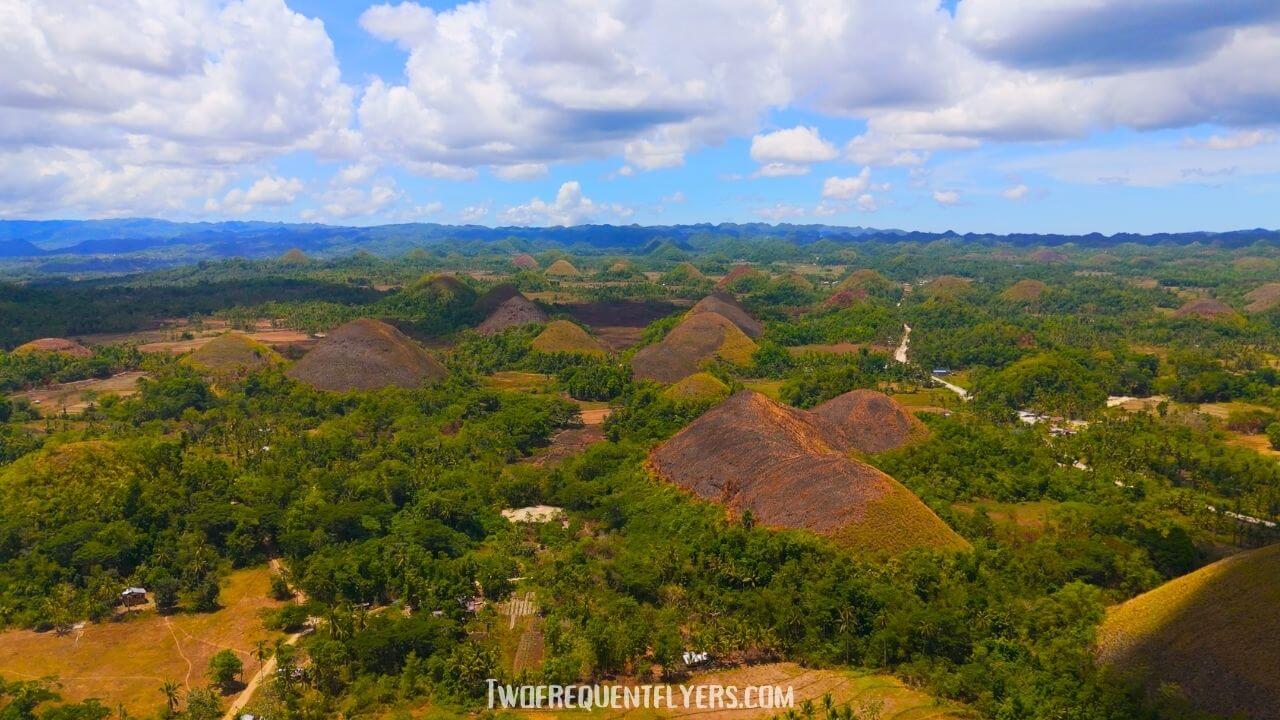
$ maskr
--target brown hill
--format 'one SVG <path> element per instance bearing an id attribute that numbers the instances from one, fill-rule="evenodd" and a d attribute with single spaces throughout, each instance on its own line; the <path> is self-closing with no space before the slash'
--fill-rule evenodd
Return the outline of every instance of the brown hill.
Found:
<path id="1" fill-rule="evenodd" d="M 744 333 L 753 339 L 759 337 L 763 332 L 763 325 L 757 320 L 730 294 L 723 292 L 716 292 L 702 299 L 690 309 L 689 314 L 693 315 L 705 312 L 716 313 L 730 320 Z"/>
<path id="2" fill-rule="evenodd" d="M 83 358 L 92 356 L 92 351 L 74 340 L 63 338 L 41 338 L 23 344 L 15 348 L 12 352 L 16 354 L 23 353 L 49 353 Z"/>
<path id="3" fill-rule="evenodd" d="M 309 262 L 309 257 L 299 248 L 294 247 L 287 251 L 280 256 L 279 260 L 282 264 L 295 265 L 301 265 Z"/>
<path id="4" fill-rule="evenodd" d="M 544 275 L 551 277 L 577 277 L 581 275 L 580 271 L 569 261 L 563 258 L 556 261 L 545 270 Z"/>
<path id="5" fill-rule="evenodd" d="M 742 265 L 738 265 L 731 268 L 727 274 L 718 281 L 717 287 L 723 288 L 728 287 L 740 280 L 745 278 L 760 277 L 765 277 L 764 273 L 757 269 L 750 266 Z"/>
<path id="6" fill-rule="evenodd" d="M 195 350 L 184 361 L 201 373 L 221 378 L 241 377 L 250 373 L 284 362 L 283 358 L 272 349 L 241 333 L 227 333 L 211 340 Z"/>
<path id="7" fill-rule="evenodd" d="M 833 431 L 839 434 L 845 444 L 863 453 L 875 453 L 895 449 L 927 436 L 927 428 L 912 414 L 887 395 L 873 390 L 859 389 L 841 395 L 815 407 L 811 413 L 829 424 Z"/>
<path id="8" fill-rule="evenodd" d="M 480 335 L 493 335 L 509 328 L 533 324 L 542 324 L 548 321 L 547 315 L 538 307 L 519 292 L 502 302 L 476 329 Z"/>
<path id="9" fill-rule="evenodd" d="M 950 275 L 943 275 L 927 283 L 921 290 L 927 297 L 939 299 L 952 299 L 958 296 L 971 287 L 972 280 L 968 278 Z"/>
<path id="10" fill-rule="evenodd" d="M 712 409 L 651 453 L 650 466 L 661 477 L 709 501 L 721 503 L 738 512 L 750 511 L 757 520 L 768 526 L 810 530 L 858 551 L 898 553 L 915 547 L 960 548 L 968 545 L 911 492 L 884 473 L 846 455 L 843 441 L 818 417 L 777 403 L 758 393 L 743 390 Z"/>
<path id="11" fill-rule="evenodd" d="M 1231 307 L 1215 299 L 1209 298 L 1200 298 L 1189 302 L 1174 312 L 1174 317 L 1188 317 L 1193 316 L 1205 319 L 1212 319 L 1227 318 L 1232 316 L 1236 313 Z"/>
<path id="12" fill-rule="evenodd" d="M 508 283 L 503 283 L 493 287 L 477 298 L 473 308 L 478 317 L 486 317 L 508 300 L 518 295 L 522 295 L 515 285 Z"/>
<path id="13" fill-rule="evenodd" d="M 1247 293 L 1244 297 L 1251 302 L 1244 309 L 1249 312 L 1263 312 L 1277 305 L 1280 301 L 1280 283 L 1267 283 Z"/>
<path id="14" fill-rule="evenodd" d="M 1004 291 L 1000 296 L 1006 300 L 1017 302 L 1035 302 L 1048 290 L 1048 286 L 1041 281 L 1032 279 L 1022 279 Z"/>
<path id="15" fill-rule="evenodd" d="M 1165 684 L 1176 684 L 1194 707 L 1215 715 L 1250 718 L 1254 720 L 1280 720 L 1280 652 L 1275 648 L 1280 629 L 1280 544 L 1234 555 L 1169 582 L 1109 610 L 1099 631 L 1098 655 L 1101 662 L 1142 679 L 1154 690 Z"/>
<path id="16" fill-rule="evenodd" d="M 447 371 L 426 350 L 392 326 L 374 319 L 362 318 L 350 322 L 334 330 L 286 372 L 288 376 L 319 389 L 333 391 L 373 390 L 391 386 L 410 388 L 442 379 Z"/>
<path id="17" fill-rule="evenodd" d="M 1060 262 L 1069 259 L 1069 256 L 1061 252 L 1048 249 L 1042 249 L 1031 254 L 1030 258 L 1038 262 Z"/>
<path id="18" fill-rule="evenodd" d="M 527 253 L 522 253 L 513 258 L 512 263 L 518 268 L 528 270 L 538 269 L 539 265 L 538 261 L 531 255 Z"/>
<path id="19" fill-rule="evenodd" d="M 557 320 L 550 323 L 531 343 L 533 349 L 543 353 L 564 353 L 603 356 L 607 353 L 596 339 L 591 336 L 579 325 L 565 320 Z"/>
<path id="20" fill-rule="evenodd" d="M 822 301 L 821 306 L 828 309 L 835 308 L 841 309 L 851 307 L 859 301 L 868 298 L 868 292 L 864 289 L 855 289 L 851 290 L 841 290 Z"/>
<path id="21" fill-rule="evenodd" d="M 892 282 L 876 271 L 868 268 L 864 268 L 855 271 L 842 281 L 836 288 L 837 293 L 847 291 L 861 292 L 863 296 L 875 291 L 881 292 L 891 290 L 893 286 Z"/>
<path id="22" fill-rule="evenodd" d="M 691 315 L 670 331 L 661 342 L 642 348 L 632 359 L 632 368 L 636 377 L 666 383 L 673 383 L 700 371 L 704 363 L 716 358 L 738 365 L 747 365 L 758 346 L 730 320 L 715 312 L 702 312 Z"/>

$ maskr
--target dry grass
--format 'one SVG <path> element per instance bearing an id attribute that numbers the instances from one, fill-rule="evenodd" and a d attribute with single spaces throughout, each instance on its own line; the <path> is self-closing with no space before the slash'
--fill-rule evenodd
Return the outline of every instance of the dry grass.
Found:
<path id="1" fill-rule="evenodd" d="M 714 312 L 702 312 L 688 316 L 669 332 L 662 342 L 642 348 L 632 359 L 632 366 L 637 377 L 669 383 L 676 382 L 701 370 L 704 364 L 716 358 L 735 365 L 747 366 L 758 346 L 730 320 Z"/>
<path id="2" fill-rule="evenodd" d="M 281 635 L 262 628 L 261 611 L 281 605 L 269 597 L 269 572 L 265 567 L 234 572 L 223 586 L 220 611 L 206 614 L 179 613 L 165 617 L 147 611 L 121 621 L 87 625 L 62 637 L 50 632 L 14 631 L 0 633 L 0 675 L 10 679 L 29 679 L 58 676 L 62 695 L 71 702 L 96 697 L 109 707 L 123 706 L 136 716 L 156 711 L 165 702 L 159 686 L 169 678 L 188 688 L 206 686 L 205 670 L 212 655 L 225 648 L 234 650 L 245 664 L 245 676 L 251 676 L 258 667 L 252 651 L 257 640 L 272 642 Z"/>
<path id="3" fill-rule="evenodd" d="M 1249 312 L 1263 312 L 1273 307 L 1280 302 L 1280 283 L 1273 282 L 1262 285 L 1245 295 L 1246 299 L 1251 302 L 1243 308 Z"/>
<path id="4" fill-rule="evenodd" d="M 198 371 L 204 374 L 225 379 L 241 377 L 252 372 L 284 363 L 284 359 L 272 349 L 248 336 L 238 333 L 229 333 L 214 338 L 191 353 L 184 361 Z"/>
<path id="5" fill-rule="evenodd" d="M 86 358 L 92 356 L 92 351 L 73 340 L 62 338 L 41 338 L 18 346 L 12 352 L 16 354 L 25 353 L 50 353 L 75 357 Z"/>
<path id="6" fill-rule="evenodd" d="M 485 385 L 499 390 L 519 392 L 544 392 L 551 386 L 551 376 L 540 373 L 513 371 L 500 371 L 481 380 Z"/>
<path id="7" fill-rule="evenodd" d="M 391 386 L 408 388 L 443 379 L 446 369 L 419 345 L 395 328 L 377 320 L 362 318 L 350 322 L 336 329 L 285 373 L 293 378 L 322 390 L 337 391 L 373 390 Z"/>
<path id="8" fill-rule="evenodd" d="M 820 714 L 824 696 L 829 694 L 837 708 L 847 704 L 862 717 L 877 717 L 881 720 L 956 720 L 968 715 L 963 707 L 943 701 L 911 688 L 892 676 L 847 669 L 824 670 L 804 668 L 793 663 L 774 663 L 697 674 L 683 684 L 688 686 L 709 685 L 731 686 L 738 688 L 739 698 L 747 686 L 774 686 L 783 689 L 792 688 L 797 713 L 802 702 L 811 701 Z M 607 709 L 551 711 L 525 711 L 520 714 L 533 719 L 586 717 L 595 720 L 606 716 L 611 720 L 664 720 L 674 718 L 696 717 L 700 720 L 761 720 L 785 713 L 786 709 L 741 708 L 735 709 L 684 708 L 680 689 L 672 688 L 671 693 L 676 702 L 676 708 L 616 710 Z"/>
<path id="9" fill-rule="evenodd" d="M 547 277 L 579 277 L 582 273 L 569 261 L 564 258 L 557 260 L 548 267 L 544 273 Z"/>
<path id="10" fill-rule="evenodd" d="M 1226 558 L 1110 609 L 1099 633 L 1098 654 L 1101 661 L 1144 677 L 1152 688 L 1164 683 L 1176 683 L 1194 705 L 1208 712 L 1267 720 L 1280 719 L 1280 708 L 1274 702 L 1280 695 L 1280 652 L 1275 651 L 1280 629 L 1280 544 Z"/>
<path id="11" fill-rule="evenodd" d="M 543 353 L 566 353 L 599 356 L 604 356 L 606 353 L 603 347 L 581 327 L 571 322 L 563 320 L 557 320 L 550 323 L 530 344 L 533 349 Z"/>
<path id="12" fill-rule="evenodd" d="M 662 395 L 666 398 L 680 402 L 705 402 L 716 401 L 728 396 L 730 389 L 725 383 L 709 373 L 696 373 L 679 381 L 663 391 Z"/>
<path id="13" fill-rule="evenodd" d="M 42 416 L 80 413 L 102 397 L 108 394 L 127 397 L 137 393 L 139 379 L 147 375 L 143 371 L 129 371 L 109 378 L 60 383 L 14 394 L 13 397 L 29 400 Z"/>

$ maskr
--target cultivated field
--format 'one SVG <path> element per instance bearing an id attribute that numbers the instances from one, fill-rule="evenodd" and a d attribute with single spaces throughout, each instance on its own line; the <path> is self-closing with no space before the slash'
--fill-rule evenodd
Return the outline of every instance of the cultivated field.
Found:
<path id="1" fill-rule="evenodd" d="M 261 611 L 282 605 L 269 597 L 269 572 L 266 567 L 234 572 L 224 584 L 220 600 L 222 608 L 214 613 L 200 614 L 179 612 L 166 617 L 145 611 L 119 621 L 87 624 L 65 635 L 20 630 L 0 633 L 0 676 L 11 680 L 56 677 L 65 700 L 97 698 L 111 709 L 121 705 L 134 715 L 149 715 L 165 703 L 160 684 L 169 679 L 178 682 L 184 690 L 208 684 L 205 674 L 210 657 L 228 647 L 239 655 L 244 664 L 246 679 L 259 667 L 253 655 L 256 641 L 262 640 L 272 644 L 281 635 L 262 628 Z"/>

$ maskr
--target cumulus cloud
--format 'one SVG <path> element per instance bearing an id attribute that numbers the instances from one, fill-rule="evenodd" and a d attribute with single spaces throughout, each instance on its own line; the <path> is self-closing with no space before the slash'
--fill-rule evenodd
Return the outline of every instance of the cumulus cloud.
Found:
<path id="1" fill-rule="evenodd" d="M 501 179 L 514 181 L 521 180 L 532 180 L 545 176 L 548 171 L 547 165 L 540 163 L 521 163 L 513 165 L 495 166 L 493 170 L 494 174 Z"/>
<path id="2" fill-rule="evenodd" d="M 940 205 L 945 206 L 951 206 L 960 203 L 961 196 L 958 191 L 950 190 L 934 190 L 932 194 L 933 200 Z"/>
<path id="3" fill-rule="evenodd" d="M 4 3 L 0 65 L 23 69 L 0 78 L 0 166 L 34 161 L 42 178 L 64 190 L 42 200 L 37 192 L 0 195 L 0 208 L 20 207 L 32 214 L 65 213 L 73 207 L 88 214 L 153 211 L 157 199 L 117 193 L 114 178 L 131 177 L 142 187 L 166 187 L 166 205 L 186 209 L 190 201 L 205 199 L 219 188 L 200 178 L 232 180 L 233 170 L 296 149 L 333 157 L 351 152 L 358 139 L 351 127 L 353 90 L 342 83 L 332 44 L 321 23 L 293 12 L 280 0 L 244 0 L 222 3 L 80 2 L 54 0 L 38 3 Z"/>
<path id="4" fill-rule="evenodd" d="M 1015 201 L 1023 199 L 1028 195 L 1029 189 L 1027 185 L 1019 183 L 1004 189 L 1001 194 L 1004 198 Z"/>
<path id="5" fill-rule="evenodd" d="M 578 181 L 568 181 L 561 185 L 553 201 L 547 202 L 535 197 L 526 204 L 509 207 L 501 213 L 501 220 L 514 225 L 555 225 L 566 226 L 607 219 L 625 219 L 633 214 L 632 209 L 617 204 L 597 203 L 584 195 Z"/>
<path id="6" fill-rule="evenodd" d="M 822 138 L 817 128 L 804 126 L 797 127 L 754 136 L 750 147 L 750 157 L 760 164 L 783 163 L 795 165 L 816 163 L 834 159 L 838 154 L 836 147 Z"/>
<path id="7" fill-rule="evenodd" d="M 871 184 L 871 167 L 864 167 L 858 175 L 850 177 L 828 177 L 824 182 L 822 190 L 822 197 L 829 199 L 849 200 L 864 194 L 870 189 L 881 191 L 886 191 L 890 188 L 888 184 Z"/>
<path id="8" fill-rule="evenodd" d="M 278 207 L 292 204 L 303 189 L 303 182 L 297 178 L 286 178 L 275 176 L 266 176 L 257 180 L 248 189 L 234 188 L 227 192 L 221 201 L 210 198 L 204 205 L 207 211 L 232 214 L 247 213 L 265 207 Z"/>

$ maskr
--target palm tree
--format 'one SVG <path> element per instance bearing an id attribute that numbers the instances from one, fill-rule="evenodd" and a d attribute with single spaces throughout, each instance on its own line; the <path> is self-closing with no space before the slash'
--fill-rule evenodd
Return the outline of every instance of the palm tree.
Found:
<path id="1" fill-rule="evenodd" d="M 168 679 L 163 682 L 160 691 L 165 695 L 168 714 L 170 717 L 176 713 L 179 695 L 180 685 L 172 679 Z"/>
<path id="2" fill-rule="evenodd" d="M 265 640 L 259 640 L 255 643 L 254 654 L 255 658 L 260 667 L 270 655 L 270 651 L 269 651 Z"/>

